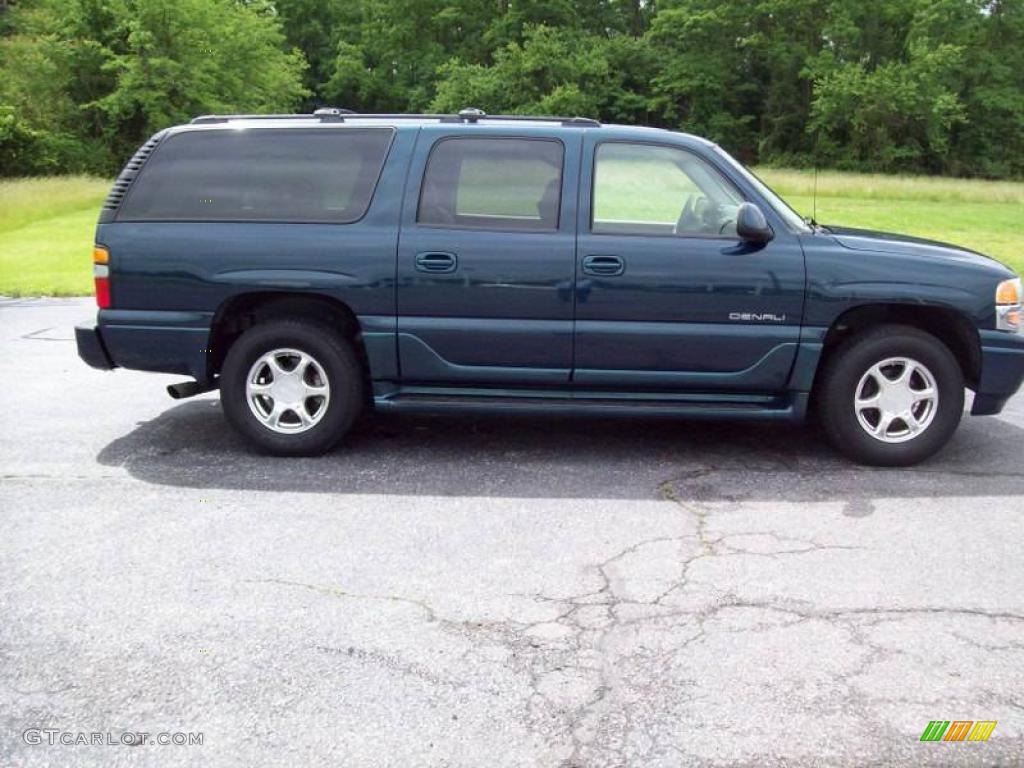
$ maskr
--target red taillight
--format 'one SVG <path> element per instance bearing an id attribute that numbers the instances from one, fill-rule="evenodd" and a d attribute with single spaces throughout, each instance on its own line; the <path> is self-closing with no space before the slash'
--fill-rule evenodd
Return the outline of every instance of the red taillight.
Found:
<path id="1" fill-rule="evenodd" d="M 110 299 L 109 277 L 94 277 L 95 293 L 97 305 L 100 309 L 110 308 L 111 304 Z"/>
<path id="2" fill-rule="evenodd" d="M 95 245 L 93 255 L 93 269 L 96 301 L 99 308 L 103 309 L 111 307 L 109 276 L 109 250 L 103 246 Z"/>

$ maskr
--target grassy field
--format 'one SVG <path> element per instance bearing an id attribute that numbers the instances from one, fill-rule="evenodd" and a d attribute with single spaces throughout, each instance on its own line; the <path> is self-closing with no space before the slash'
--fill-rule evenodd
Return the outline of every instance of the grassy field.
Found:
<path id="1" fill-rule="evenodd" d="M 0 180 L 0 295 L 12 296 L 33 295 L 80 295 L 92 292 L 91 246 L 99 208 L 110 186 L 109 180 L 85 177 L 70 176 L 61 178 Z"/>
<path id="2" fill-rule="evenodd" d="M 863 227 L 923 236 L 960 244 L 991 255 L 1024 272 L 1024 183 L 928 178 L 896 177 L 825 172 L 818 175 L 817 219 L 822 223 Z M 91 246 L 98 209 L 110 185 L 108 180 L 84 177 L 0 180 L 0 296 L 91 294 Z M 761 168 L 758 173 L 801 213 L 811 214 L 815 175 L 810 172 Z M 651 196 L 651 181 L 645 178 L 635 200 Z M 624 187 L 623 194 L 634 194 Z"/>
<path id="3" fill-rule="evenodd" d="M 952 179 L 828 173 L 820 173 L 817 182 L 817 219 L 820 223 L 868 228 L 920 236 L 961 245 L 997 258 L 1020 272 L 1024 272 L 1024 183 Z M 814 172 L 759 169 L 758 174 L 803 215 L 810 215 L 813 208 Z"/>

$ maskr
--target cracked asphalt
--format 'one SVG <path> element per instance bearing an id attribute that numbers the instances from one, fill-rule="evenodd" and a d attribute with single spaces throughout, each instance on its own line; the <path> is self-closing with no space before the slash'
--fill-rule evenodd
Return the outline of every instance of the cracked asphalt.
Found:
<path id="1" fill-rule="evenodd" d="M 0 766 L 601 766 L 1021 765 L 1024 761 L 1024 397 L 1014 399 L 1002 417 L 966 419 L 951 445 L 933 461 L 909 470 L 866 470 L 833 455 L 812 431 L 768 425 L 470 418 L 379 418 L 366 421 L 338 451 L 324 458 L 287 460 L 255 456 L 228 430 L 215 395 L 175 403 L 162 390 L 174 377 L 90 370 L 76 358 L 71 326 L 93 312 L 86 300 L 0 301 L 3 437 L 0 448 Z M 202 732 L 202 746 L 26 744 L 29 727 L 74 733 Z M 994 720 L 999 723 L 986 743 L 923 743 L 918 740 L 930 720 Z"/>

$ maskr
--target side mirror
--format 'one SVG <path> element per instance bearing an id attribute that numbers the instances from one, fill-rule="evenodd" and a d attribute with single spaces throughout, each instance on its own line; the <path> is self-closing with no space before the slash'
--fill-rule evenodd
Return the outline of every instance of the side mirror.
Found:
<path id="1" fill-rule="evenodd" d="M 774 237 L 774 233 L 760 208 L 753 203 L 745 202 L 739 206 L 737 212 L 736 227 L 737 235 L 745 241 L 750 243 L 763 244 L 771 241 Z"/>

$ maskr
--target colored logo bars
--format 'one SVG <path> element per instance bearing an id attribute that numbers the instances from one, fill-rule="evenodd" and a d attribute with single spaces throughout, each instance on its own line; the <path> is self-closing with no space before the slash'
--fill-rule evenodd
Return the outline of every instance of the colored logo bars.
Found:
<path id="1" fill-rule="evenodd" d="M 987 741 L 997 724 L 997 721 L 930 721 L 919 741 Z"/>

